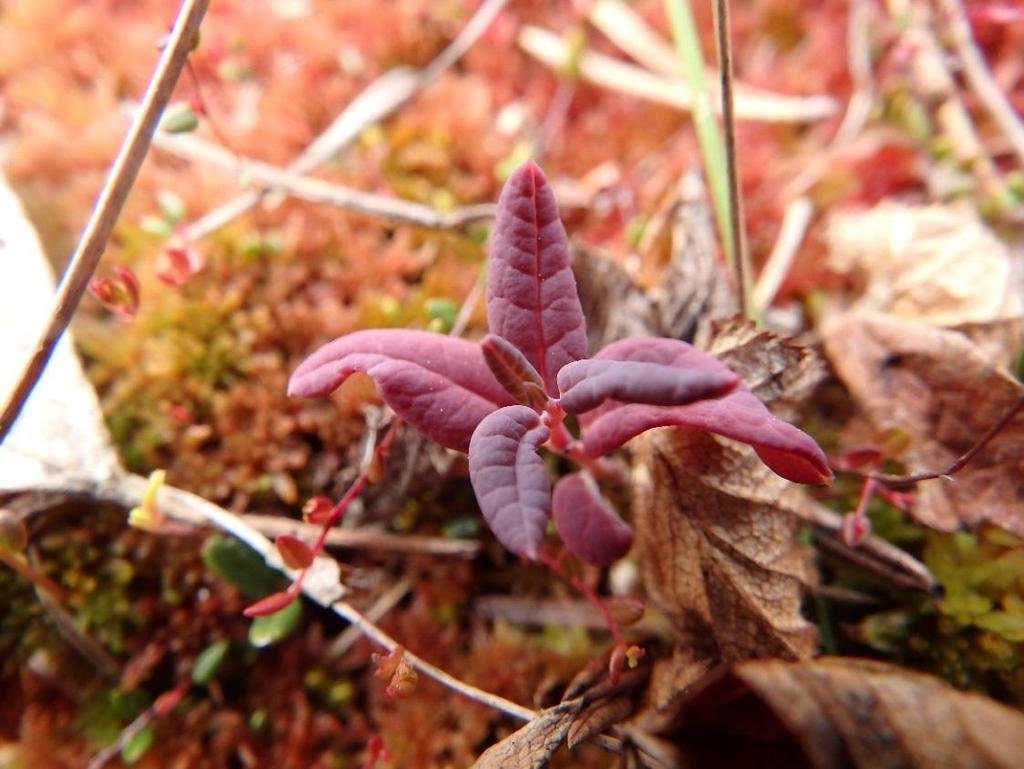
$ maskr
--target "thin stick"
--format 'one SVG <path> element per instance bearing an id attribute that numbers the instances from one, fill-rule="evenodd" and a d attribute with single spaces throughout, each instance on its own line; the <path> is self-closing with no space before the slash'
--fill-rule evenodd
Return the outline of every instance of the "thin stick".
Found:
<path id="1" fill-rule="evenodd" d="M 57 292 L 48 322 L 15 386 L 7 398 L 0 419 L 0 443 L 8 433 L 47 364 L 58 341 L 66 329 L 96 267 L 145 157 L 162 112 L 167 104 L 193 45 L 202 19 L 210 0 L 183 0 L 166 46 L 161 54 L 146 91 L 140 112 L 132 124 L 110 171 L 81 238 L 71 258 Z"/>
<path id="2" fill-rule="evenodd" d="M 743 214 L 739 183 L 735 123 L 733 87 L 733 66 L 730 27 L 729 0 L 715 0 L 715 22 L 720 74 L 723 131 L 725 143 L 725 156 L 728 185 L 730 237 L 735 249 L 734 268 L 741 312 L 747 318 L 753 318 L 749 278 L 752 272 L 750 265 L 745 233 L 742 223 Z"/>
<path id="3" fill-rule="evenodd" d="M 924 471 L 909 475 L 891 475 L 873 472 L 869 473 L 862 473 L 858 471 L 839 471 L 853 473 L 884 484 L 892 488 L 901 488 L 911 486 L 922 481 L 943 478 L 950 480 L 953 475 L 958 472 L 972 460 L 994 437 L 999 434 L 1024 406 L 1024 396 L 1020 396 L 1016 402 L 982 437 L 978 442 L 942 471 Z"/>
<path id="4" fill-rule="evenodd" d="M 791 201 L 786 209 L 775 245 L 758 278 L 753 291 L 752 300 L 756 311 L 763 314 L 772 302 L 787 275 L 798 252 L 814 213 L 814 206 L 808 197 L 800 196 Z"/>
<path id="5" fill-rule="evenodd" d="M 477 10 L 457 36 L 434 60 L 421 70 L 397 68 L 388 71 L 374 81 L 311 143 L 287 166 L 288 172 L 300 175 L 309 173 L 351 144 L 367 126 L 382 120 L 410 101 L 417 92 L 429 85 L 472 47 L 504 6 L 508 0 L 486 0 Z M 182 229 L 189 240 L 199 240 L 244 214 L 260 203 L 264 196 L 265 190 L 247 190 Z"/>
<path id="6" fill-rule="evenodd" d="M 363 528 L 343 528 L 333 527 L 327 534 L 325 544 L 330 547 L 373 550 L 398 553 L 405 553 L 474 558 L 479 554 L 480 545 L 478 541 L 393 533 Z M 322 527 L 285 517 L 251 514 L 245 514 L 242 518 L 255 529 L 271 537 L 281 534 L 288 534 L 305 539 L 320 535 Z"/>
<path id="7" fill-rule="evenodd" d="M 939 0 L 939 5 L 946 15 L 954 45 L 963 64 L 965 75 L 968 83 L 1003 131 L 1021 162 L 1024 162 L 1024 124 L 994 79 L 981 52 L 975 42 L 962 3 L 958 0 Z"/>
<path id="8" fill-rule="evenodd" d="M 474 701 L 487 705 L 522 721 L 529 721 L 536 717 L 536 712 L 492 693 L 487 692 L 460 680 L 428 662 L 406 649 L 404 656 L 413 668 L 454 691 Z M 343 601 L 337 601 L 328 607 L 337 614 L 360 628 L 364 635 L 388 651 L 394 651 L 400 644 L 351 605 Z"/>
<path id="9" fill-rule="evenodd" d="M 193 136 L 165 134 L 155 137 L 154 145 L 160 149 L 189 160 L 203 162 L 220 167 L 235 174 L 237 178 L 251 180 L 262 187 L 261 193 L 273 190 L 310 202 L 329 205 L 398 223 L 433 229 L 459 229 L 494 217 L 495 208 L 493 204 L 470 205 L 444 212 L 413 202 L 358 190 L 319 179 L 303 176 L 291 170 L 237 155 L 211 142 Z M 190 238 L 196 234 L 189 230 Z"/>

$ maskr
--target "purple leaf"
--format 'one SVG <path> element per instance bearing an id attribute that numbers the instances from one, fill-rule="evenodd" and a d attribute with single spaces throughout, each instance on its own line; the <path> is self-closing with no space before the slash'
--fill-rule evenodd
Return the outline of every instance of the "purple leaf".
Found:
<path id="1" fill-rule="evenodd" d="M 517 347 L 541 376 L 549 395 L 556 396 L 556 376 L 564 364 L 587 357 L 585 322 L 570 265 L 568 243 L 553 194 L 540 168 L 529 160 L 509 177 L 499 198 L 496 221 L 489 254 L 487 308 L 490 332 Z"/>
<path id="2" fill-rule="evenodd" d="M 536 447 L 547 440 L 549 432 L 536 412 L 525 406 L 516 405 L 502 408 L 485 417 L 473 434 L 469 452 L 470 477 L 479 505 L 491 529 L 504 546 L 515 554 L 532 559 L 537 557 L 538 548 L 543 538 L 551 502 L 551 486 L 547 471 Z"/>
<path id="3" fill-rule="evenodd" d="M 699 401 L 688 405 L 666 407 L 607 401 L 599 407 L 581 416 L 584 449 L 590 456 L 602 456 L 644 431 L 661 426 L 680 426 L 700 429 L 750 444 L 767 466 L 782 477 L 801 483 L 829 483 L 832 477 L 827 458 L 815 441 L 796 427 L 773 416 L 759 399 L 742 386 L 719 399 Z M 729 370 L 724 364 L 691 346 L 675 340 L 643 338 L 621 340 L 606 347 L 595 356 L 595 360 L 616 360 L 645 361 L 709 371 Z"/>
<path id="4" fill-rule="evenodd" d="M 325 345 L 308 357 L 292 374 L 288 387 L 288 394 L 306 397 L 322 396 L 334 390 L 352 373 L 362 370 L 373 378 L 384 401 L 424 436 L 444 446 L 467 452 L 472 433 L 482 419 L 501 406 L 513 403 L 511 398 L 489 372 L 479 346 L 465 340 L 419 331 L 387 329 L 355 332 Z"/>
<path id="5" fill-rule="evenodd" d="M 557 378 L 560 394 L 560 405 L 569 413 L 577 414 L 594 409 L 607 399 L 662 406 L 684 405 L 699 400 L 724 395 L 739 384 L 739 377 L 729 370 L 685 368 L 650 362 L 593 359 L 572 362 L 562 368 Z"/>
<path id="6" fill-rule="evenodd" d="M 555 485 L 552 501 L 553 518 L 558 532 L 569 551 L 588 563 L 599 566 L 609 565 L 625 555 L 632 545 L 633 537 L 631 529 L 617 514 L 603 497 L 593 479 L 580 473 L 572 473 L 560 479 Z"/>
<path id="7" fill-rule="evenodd" d="M 544 388 L 544 384 L 536 370 L 518 349 L 500 337 L 489 334 L 481 341 L 481 347 L 485 361 L 496 379 L 517 402 L 529 406 L 539 412 L 545 408 L 548 399 Z"/>

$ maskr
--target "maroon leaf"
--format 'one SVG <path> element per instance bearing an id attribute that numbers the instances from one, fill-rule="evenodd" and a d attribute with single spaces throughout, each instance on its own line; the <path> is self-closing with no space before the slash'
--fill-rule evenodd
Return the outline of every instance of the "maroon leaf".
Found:
<path id="1" fill-rule="evenodd" d="M 304 569 L 309 567 L 314 559 L 314 553 L 306 543 L 294 536 L 285 534 L 281 534 L 276 538 L 275 543 L 285 566 L 291 569 Z"/>
<path id="2" fill-rule="evenodd" d="M 698 400 L 722 396 L 739 385 L 739 377 L 729 370 L 686 368 L 649 362 L 592 359 L 572 362 L 562 368 L 557 377 L 560 394 L 560 404 L 567 412 L 577 414 L 594 409 L 607 399 L 662 406 L 684 405 Z"/>
<path id="3" fill-rule="evenodd" d="M 543 538 L 550 507 L 551 487 L 546 468 L 535 449 L 548 438 L 549 432 L 536 412 L 525 406 L 516 405 L 502 408 L 485 417 L 473 434 L 469 452 L 470 477 L 479 505 L 491 529 L 504 546 L 517 555 L 535 559 L 538 547 Z"/>
<path id="4" fill-rule="evenodd" d="M 742 386 L 722 398 L 695 402 L 688 405 L 666 407 L 607 401 L 601 406 L 580 416 L 585 451 L 592 456 L 604 455 L 646 430 L 662 426 L 679 426 L 697 428 L 750 444 L 767 466 L 782 477 L 801 483 L 829 483 L 832 477 L 827 458 L 815 441 L 797 428 L 773 416 L 759 399 Z M 729 370 L 724 364 L 691 346 L 675 340 L 643 338 L 621 340 L 606 347 L 595 356 L 595 360 L 613 360 L 644 361 L 708 371 Z"/>
<path id="5" fill-rule="evenodd" d="M 540 168 L 529 160 L 509 177 L 500 196 L 489 258 L 487 312 L 491 333 L 503 338 L 519 349 L 541 376 L 549 395 L 556 396 L 556 377 L 563 364 L 587 357 L 585 322 L 569 260 L 568 243 L 553 194 Z"/>
<path id="6" fill-rule="evenodd" d="M 281 610 L 293 602 L 296 597 L 296 593 L 289 591 L 282 591 L 269 595 L 244 609 L 243 614 L 248 617 L 260 617 L 267 616 Z"/>
<path id="7" fill-rule="evenodd" d="M 552 499 L 552 513 L 557 530 L 568 550 L 588 563 L 599 566 L 609 565 L 625 555 L 632 545 L 633 535 L 631 529 L 617 514 L 603 497 L 595 482 L 589 477 L 580 473 L 572 473 L 560 479 L 555 486 Z"/>
<path id="8" fill-rule="evenodd" d="M 288 388 L 289 395 L 312 397 L 324 395 L 335 389 L 352 373 L 362 370 L 374 379 L 384 401 L 423 435 L 446 447 L 467 452 L 473 431 L 483 418 L 496 409 L 513 401 L 488 370 L 479 346 L 461 339 L 419 331 L 387 329 L 360 331 L 340 338 L 320 348 L 302 363 L 291 376 Z"/>
<path id="9" fill-rule="evenodd" d="M 538 411 L 542 411 L 547 403 L 547 396 L 544 389 L 544 384 L 536 370 L 518 349 L 500 337 L 489 334 L 481 341 L 481 348 L 486 362 L 496 379 L 517 402 L 531 407 Z"/>

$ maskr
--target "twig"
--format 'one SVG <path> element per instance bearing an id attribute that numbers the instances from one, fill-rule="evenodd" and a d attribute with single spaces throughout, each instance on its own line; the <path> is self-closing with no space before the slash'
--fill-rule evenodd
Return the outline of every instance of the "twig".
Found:
<path id="1" fill-rule="evenodd" d="M 872 70 L 869 24 L 871 8 L 867 0 L 852 0 L 849 11 L 847 29 L 848 67 L 853 85 L 853 89 L 841 122 L 823 155 L 810 165 L 787 186 L 789 192 L 796 195 L 787 206 L 776 242 L 755 284 L 753 295 L 753 303 L 756 311 L 765 312 L 773 300 L 791 267 L 814 213 L 814 205 L 806 194 L 808 190 L 830 166 L 829 159 L 835 151 L 851 144 L 862 131 L 870 116 L 874 100 L 875 85 Z"/>
<path id="2" fill-rule="evenodd" d="M 145 157 L 162 112 L 167 104 L 194 42 L 210 0 L 183 0 L 167 43 L 161 54 L 146 91 L 139 114 L 133 122 L 112 166 L 83 233 L 60 282 L 48 322 L 14 388 L 7 398 L 0 419 L 0 443 L 6 436 L 43 371 L 58 341 L 70 322 L 72 316 L 104 251 L 108 239 Z"/>
<path id="3" fill-rule="evenodd" d="M 449 212 L 444 212 L 406 200 L 365 192 L 319 179 L 303 176 L 290 170 L 237 155 L 217 145 L 194 136 L 163 134 L 153 140 L 156 147 L 179 157 L 220 167 L 235 174 L 238 179 L 245 179 L 260 185 L 263 193 L 272 190 L 314 203 L 331 205 L 398 223 L 412 225 L 430 229 L 458 229 L 494 217 L 495 206 L 491 204 L 464 206 Z M 196 237 L 195 231 L 189 227 L 189 237 Z"/>
<path id="4" fill-rule="evenodd" d="M 735 273 L 741 313 L 748 318 L 752 317 L 751 291 L 748 278 L 752 274 L 743 223 L 742 201 L 739 186 L 738 154 L 736 144 L 733 86 L 733 66 L 730 27 L 729 0 L 715 0 L 715 24 L 720 74 L 722 114 L 727 179 L 728 183 L 730 239 L 734 245 L 733 266 Z"/>
<path id="5" fill-rule="evenodd" d="M 809 198 L 802 196 L 791 201 L 785 211 L 777 240 L 757 280 L 753 291 L 752 300 L 755 312 L 764 313 L 775 297 L 791 267 L 814 213 L 814 207 Z"/>
<path id="6" fill-rule="evenodd" d="M 411 580 L 403 579 L 386 590 L 366 613 L 367 620 L 377 623 L 398 604 L 408 593 L 412 585 Z M 357 625 L 349 625 L 334 641 L 328 649 L 324 656 L 326 660 L 334 660 L 344 655 L 358 640 L 362 635 L 362 631 Z"/>
<path id="7" fill-rule="evenodd" d="M 1024 124 L 994 79 L 981 52 L 975 42 L 962 3 L 958 0 L 938 0 L 938 4 L 946 16 L 954 45 L 963 64 L 964 72 L 968 83 L 1005 134 L 1020 161 L 1024 164 Z"/>
<path id="8" fill-rule="evenodd" d="M 692 112 L 695 107 L 694 93 L 686 80 L 676 76 L 664 76 L 595 51 L 587 50 L 578 59 L 578 73 L 583 80 L 596 86 L 623 93 L 685 112 Z M 830 96 L 790 97 L 745 87 L 737 93 L 736 110 L 739 119 L 773 123 L 804 123 L 818 121 L 836 113 L 836 101 Z M 570 45 L 558 35 L 544 28 L 528 25 L 519 32 L 517 44 L 530 55 L 552 69 L 561 69 L 571 52 Z M 702 72 L 706 70 L 702 62 Z"/>
<path id="9" fill-rule="evenodd" d="M 96 753 L 87 765 L 85 769 L 101 769 L 118 756 L 130 742 L 152 722 L 156 715 L 152 707 L 147 707 L 119 733 L 117 739 L 111 744 Z"/>
<path id="10" fill-rule="evenodd" d="M 405 657 L 413 668 L 454 691 L 472 700 L 486 705 L 523 721 L 532 720 L 536 715 L 535 711 L 461 681 L 448 673 L 411 652 L 406 649 Z M 343 601 L 337 601 L 328 607 L 337 614 L 360 628 L 364 635 L 374 641 L 389 652 L 394 651 L 400 644 L 351 605 Z"/>
<path id="11" fill-rule="evenodd" d="M 273 543 L 241 517 L 189 492 L 163 485 L 159 492 L 157 505 L 169 515 L 181 519 L 196 522 L 203 520 L 241 540 L 263 557 L 270 567 L 294 579 L 298 575 L 283 565 Z M 328 609 L 360 628 L 363 634 L 388 651 L 392 651 L 400 645 L 354 607 L 338 598 L 345 592 L 339 581 L 340 570 L 335 560 L 318 555 L 300 591 L 316 604 Z M 534 711 L 465 683 L 408 651 L 405 656 L 413 667 L 425 675 L 473 700 L 486 704 L 521 720 L 530 720 L 535 716 Z M 144 492 L 146 481 L 139 476 L 127 476 L 126 482 L 115 485 L 121 504 L 134 505 Z"/>
<path id="12" fill-rule="evenodd" d="M 479 554 L 481 544 L 477 541 L 392 533 L 361 528 L 334 528 L 330 530 L 324 543 L 330 547 L 376 550 L 400 553 L 407 553 L 474 558 Z M 270 537 L 275 537 L 280 534 L 290 534 L 305 539 L 319 534 L 322 527 L 289 518 L 246 513 L 242 518 L 255 529 Z"/>
<path id="13" fill-rule="evenodd" d="M 101 769 L 120 754 L 132 740 L 158 717 L 165 715 L 171 711 L 185 695 L 191 683 L 191 679 L 184 679 L 173 688 L 165 692 L 146 708 L 130 723 L 120 732 L 114 742 L 94 755 L 87 765 L 86 769 Z"/>
<path id="14" fill-rule="evenodd" d="M 727 263 L 731 270 L 737 253 L 730 223 L 730 197 L 725 145 L 715 114 L 706 78 L 706 68 L 694 19 L 688 0 L 664 0 L 677 52 L 683 66 L 687 81 L 693 94 L 693 121 L 719 233 Z M 742 283 L 736 286 L 737 292 L 742 292 Z M 741 296 L 740 305 L 745 302 Z"/>
<path id="15" fill-rule="evenodd" d="M 434 60 L 421 70 L 398 68 L 390 70 L 371 83 L 286 169 L 291 173 L 301 176 L 315 169 L 351 144 L 367 126 L 382 120 L 410 101 L 416 93 L 434 81 L 442 72 L 453 64 L 476 42 L 504 6 L 508 0 L 486 0 L 456 37 Z M 182 229 L 189 240 L 198 240 L 224 226 L 259 204 L 265 191 L 261 190 L 250 190 L 235 197 Z"/>
<path id="16" fill-rule="evenodd" d="M 865 473 L 855 470 L 840 471 L 862 476 L 886 485 L 891 488 L 902 488 L 911 486 L 922 481 L 943 478 L 949 480 L 975 457 L 996 435 L 1000 433 L 1024 406 L 1024 396 L 1021 396 L 1011 408 L 966 452 L 959 457 L 945 469 L 940 471 L 924 471 L 908 475 L 892 475 L 874 472 Z"/>
<path id="17" fill-rule="evenodd" d="M 935 590 L 938 583 L 927 567 L 908 553 L 885 540 L 870 534 L 854 548 L 843 543 L 841 534 L 843 518 L 819 503 L 808 499 L 806 504 L 801 504 L 796 511 L 799 516 L 813 527 L 816 540 L 820 545 L 868 571 L 878 574 L 894 585 L 931 592 Z"/>

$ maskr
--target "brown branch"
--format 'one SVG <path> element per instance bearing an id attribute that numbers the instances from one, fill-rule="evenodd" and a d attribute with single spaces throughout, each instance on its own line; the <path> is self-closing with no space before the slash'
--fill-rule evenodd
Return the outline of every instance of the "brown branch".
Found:
<path id="1" fill-rule="evenodd" d="M 508 0 L 485 0 L 453 41 L 431 62 L 421 70 L 395 68 L 381 75 L 353 100 L 343 112 L 287 166 L 287 171 L 300 176 L 309 173 L 351 144 L 367 126 L 382 120 L 410 101 L 420 90 L 429 85 L 445 70 L 461 58 L 480 37 L 504 6 Z M 224 226 L 253 208 L 263 199 L 266 190 L 249 190 L 233 198 L 182 229 L 189 240 L 198 240 Z"/>
<path id="2" fill-rule="evenodd" d="M 975 457 L 996 435 L 1000 433 L 1024 406 L 1024 396 L 1020 396 L 1017 401 L 982 437 L 978 442 L 942 471 L 924 471 L 908 475 L 891 475 L 874 472 L 866 473 L 854 470 L 839 470 L 877 481 L 891 488 L 902 488 L 911 486 L 919 482 L 933 479 L 942 478 L 949 480 Z"/>
<path id="3" fill-rule="evenodd" d="M 7 435 L 48 362 L 58 341 L 68 325 L 86 289 L 148 150 L 154 132 L 195 41 L 201 21 L 209 4 L 209 0 L 183 0 L 166 46 L 161 54 L 146 91 L 140 112 L 131 126 L 104 184 L 79 243 L 71 257 L 57 292 L 48 322 L 15 386 L 7 397 L 0 419 L 0 442 Z"/>
<path id="4" fill-rule="evenodd" d="M 421 204 L 392 197 L 362 191 L 316 178 L 301 175 L 291 170 L 236 155 L 215 144 L 193 136 L 167 134 L 156 137 L 154 144 L 158 148 L 182 158 L 214 165 L 233 173 L 237 178 L 250 180 L 261 188 L 260 195 L 271 190 L 313 203 L 330 205 L 397 223 L 432 229 L 459 229 L 494 217 L 495 206 L 491 204 L 470 205 L 443 212 Z M 196 238 L 196 232 L 189 227 L 189 237 Z"/>
<path id="5" fill-rule="evenodd" d="M 399 553 L 475 558 L 480 552 L 480 543 L 475 540 L 458 539 L 393 533 L 364 528 L 335 528 L 328 532 L 324 543 L 330 547 L 375 550 Z M 322 527 L 290 518 L 255 514 L 246 514 L 241 517 L 255 529 L 270 537 L 275 537 L 280 534 L 288 534 L 307 539 L 319 535 Z"/>
<path id="6" fill-rule="evenodd" d="M 950 29 L 952 40 L 963 66 L 966 80 L 1006 136 L 1019 160 L 1024 164 L 1024 124 L 993 77 L 986 63 L 983 55 L 974 41 L 964 8 L 960 0 L 939 0 L 939 6 L 946 16 Z"/>
<path id="7" fill-rule="evenodd" d="M 739 187 L 738 155 L 736 143 L 733 78 L 733 60 L 731 42 L 729 0 L 715 0 L 715 25 L 720 75 L 720 89 L 723 133 L 726 159 L 726 172 L 728 183 L 730 236 L 735 249 L 735 257 L 733 263 L 741 313 L 748 318 L 754 317 L 749 282 L 750 269 L 749 256 L 743 224 L 742 200 Z"/>

